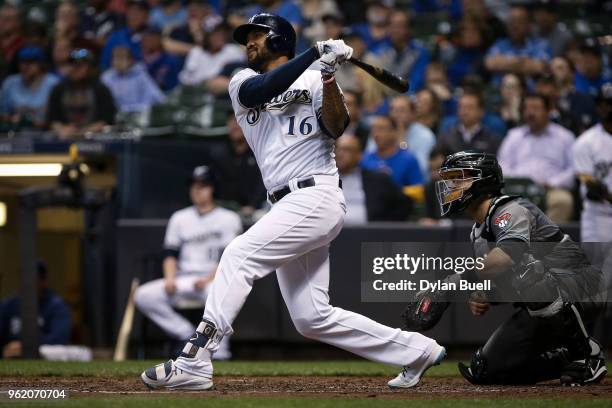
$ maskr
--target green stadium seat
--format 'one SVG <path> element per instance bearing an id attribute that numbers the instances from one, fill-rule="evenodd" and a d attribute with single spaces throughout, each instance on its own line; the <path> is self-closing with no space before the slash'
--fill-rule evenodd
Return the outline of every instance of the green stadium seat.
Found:
<path id="1" fill-rule="evenodd" d="M 545 205 L 546 189 L 536 184 L 530 178 L 504 178 L 505 186 L 504 184 L 503 193 L 509 195 L 519 195 L 529 199 L 541 209 L 546 209 Z"/>

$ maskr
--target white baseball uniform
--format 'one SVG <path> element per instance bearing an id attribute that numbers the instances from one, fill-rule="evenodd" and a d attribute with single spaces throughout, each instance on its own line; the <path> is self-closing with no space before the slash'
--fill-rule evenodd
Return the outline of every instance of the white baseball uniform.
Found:
<path id="1" fill-rule="evenodd" d="M 169 296 L 165 290 L 165 279 L 157 279 L 146 283 L 139 287 L 135 294 L 135 302 L 140 311 L 152 320 L 172 337 L 178 340 L 188 340 L 195 330 L 194 325 L 174 310 L 172 306 L 178 306 L 187 302 L 204 305 L 211 285 L 206 285 L 203 290 L 197 290 L 194 285 L 197 280 L 214 272 L 224 249 L 232 240 L 242 232 L 242 225 L 239 215 L 229 210 L 218 207 L 207 213 L 201 215 L 195 206 L 191 206 L 175 212 L 171 217 L 166 230 L 164 245 L 165 250 L 177 255 L 176 292 Z M 227 340 L 219 351 L 219 354 L 228 353 Z"/>
<path id="2" fill-rule="evenodd" d="M 604 183 L 607 187 L 609 192 L 612 192 L 612 135 L 607 132 L 601 124 L 597 124 L 586 131 L 578 138 L 572 149 L 573 168 L 576 174 L 587 174 Z M 593 201 L 586 198 L 586 187 L 581 185 L 581 190 L 584 200 L 583 210 L 581 216 L 581 240 L 585 242 L 612 243 L 612 203 L 605 201 Z M 603 245 L 597 244 L 601 249 L 597 255 L 600 259 L 595 260 L 603 263 L 604 276 L 607 281 L 608 288 L 612 288 L 612 252 L 610 252 L 610 245 Z"/>
<path id="3" fill-rule="evenodd" d="M 371 360 L 398 366 L 423 363 L 437 346 L 435 341 L 423 335 L 387 327 L 361 315 L 330 305 L 328 292 L 329 278 L 329 244 L 341 230 L 346 210 L 334 157 L 334 141 L 322 131 L 318 119 L 322 103 L 322 85 L 320 71 L 306 70 L 286 91 L 259 107 L 250 109 L 241 105 L 238 99 L 238 92 L 243 81 L 258 74 L 250 69 L 244 69 L 234 76 L 229 85 L 229 91 L 237 120 L 257 160 L 267 189 L 271 193 L 284 186 L 289 186 L 291 192 L 272 206 L 271 210 L 246 232 L 232 241 L 224 252 L 206 303 L 204 318 L 215 323 L 219 333 L 226 335 L 232 333 L 232 324 L 251 290 L 254 280 L 261 278 L 276 270 L 280 290 L 296 329 L 303 335 L 341 348 Z M 177 366 L 187 372 L 196 372 L 204 365 L 196 359 L 178 359 Z M 316 186 L 298 189 L 297 182 L 313 176 Z M 360 279 L 356 270 L 355 279 Z"/>

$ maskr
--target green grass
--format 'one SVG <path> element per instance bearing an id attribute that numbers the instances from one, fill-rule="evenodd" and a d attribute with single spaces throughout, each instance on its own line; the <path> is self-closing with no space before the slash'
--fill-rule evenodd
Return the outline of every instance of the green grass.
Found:
<path id="1" fill-rule="evenodd" d="M 365 361 L 318 361 L 314 362 L 290 361 L 275 362 L 271 361 L 234 361 L 230 362 L 214 362 L 215 375 L 256 376 L 289 376 L 298 375 L 321 376 L 393 376 L 397 374 L 400 369 L 384 365 Z M 0 365 L 0 376 L 19 376 L 27 377 L 42 376 L 75 376 L 98 377 L 123 377 L 138 376 L 145 369 L 161 362 L 160 360 L 150 361 L 128 361 L 119 363 L 111 361 L 95 361 L 87 363 L 75 362 L 64 362 L 5 360 Z M 445 362 L 438 366 L 434 367 L 428 371 L 428 376 L 458 376 L 455 362 Z"/>
<path id="2" fill-rule="evenodd" d="M 97 407 L 129 408 L 136 407 L 159 408 L 180 407 L 190 408 L 197 407 L 215 408 L 228 407 L 276 408 L 306 407 L 311 408 L 335 408 L 339 407 L 360 408 L 372 408 L 373 406 L 387 408 L 479 408 L 484 407 L 507 408 L 610 408 L 612 400 L 560 400 L 548 399 L 528 400 L 500 398 L 492 399 L 457 399 L 435 400 L 386 400 L 375 398 L 314 398 L 279 398 L 257 397 L 240 398 L 194 397 L 158 397 L 154 399 L 147 397 L 117 397 L 113 398 L 88 398 L 70 399 L 59 402 L 17 402 L 15 406 L 32 407 L 50 407 L 55 406 L 96 408 Z"/>

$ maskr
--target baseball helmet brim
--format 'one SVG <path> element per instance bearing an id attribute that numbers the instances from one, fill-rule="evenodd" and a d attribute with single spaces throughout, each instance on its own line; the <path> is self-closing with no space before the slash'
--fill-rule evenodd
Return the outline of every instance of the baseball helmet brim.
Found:
<path id="1" fill-rule="evenodd" d="M 237 27 L 234 31 L 233 36 L 234 40 L 238 43 L 246 46 L 247 42 L 248 33 L 254 30 L 261 30 L 267 32 L 269 32 L 271 28 L 267 25 L 252 23 L 247 23 Z"/>

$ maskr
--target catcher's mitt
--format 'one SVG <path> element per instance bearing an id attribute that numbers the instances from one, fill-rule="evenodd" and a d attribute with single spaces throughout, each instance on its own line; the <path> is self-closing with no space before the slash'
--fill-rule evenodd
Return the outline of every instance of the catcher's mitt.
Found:
<path id="1" fill-rule="evenodd" d="M 417 293 L 412 302 L 407 305 L 402 314 L 402 317 L 405 323 L 405 328 L 410 331 L 424 331 L 433 328 L 441 318 L 445 311 L 449 307 L 448 294 L 444 291 L 433 291 L 425 290 Z"/>

